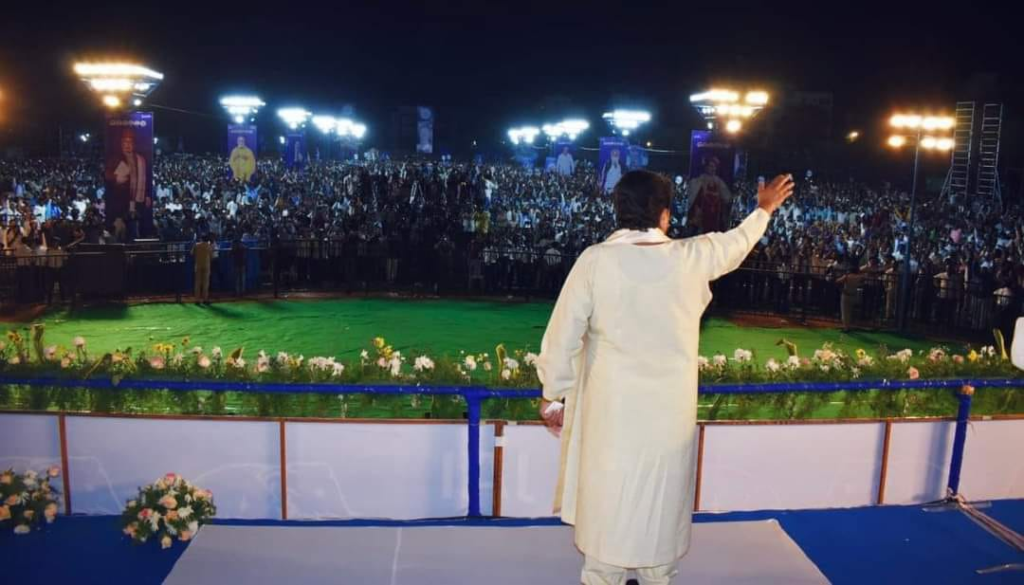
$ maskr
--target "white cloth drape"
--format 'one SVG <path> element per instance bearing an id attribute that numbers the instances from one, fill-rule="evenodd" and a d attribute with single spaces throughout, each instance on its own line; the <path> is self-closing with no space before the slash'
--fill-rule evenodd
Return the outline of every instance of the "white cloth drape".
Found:
<path id="1" fill-rule="evenodd" d="M 689 544 L 695 471 L 694 440 L 696 425 L 699 320 L 711 297 L 709 282 L 738 267 L 766 229 L 770 215 L 759 208 L 734 230 L 674 241 L 652 232 L 625 231 L 585 250 L 572 268 L 550 318 L 536 364 L 546 400 L 566 398 L 559 483 L 555 497 L 555 509 L 566 523 L 575 524 L 575 543 L 582 552 L 602 562 L 623 567 L 649 567 L 667 564 L 686 554 Z M 647 240 L 668 242 L 650 246 L 623 245 Z"/>

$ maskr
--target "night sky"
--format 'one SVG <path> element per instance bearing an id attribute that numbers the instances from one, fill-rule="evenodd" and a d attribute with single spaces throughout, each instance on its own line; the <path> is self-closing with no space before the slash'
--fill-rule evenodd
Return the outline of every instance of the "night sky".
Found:
<path id="1" fill-rule="evenodd" d="M 371 139 L 382 136 L 396 105 L 433 105 L 450 149 L 457 152 L 472 140 L 498 148 L 506 128 L 515 123 L 555 120 L 567 114 L 583 114 L 598 128 L 601 112 L 618 105 L 650 108 L 655 117 L 649 136 L 666 147 L 685 147 L 686 137 L 677 128 L 699 125 L 686 96 L 720 80 L 761 84 L 773 90 L 833 91 L 837 132 L 847 126 L 881 134 L 883 119 L 896 107 L 933 105 L 950 109 L 957 99 L 991 97 L 1006 103 L 1012 128 L 1024 99 L 1020 60 L 1024 52 L 1024 36 L 1013 31 L 1015 20 L 1004 15 L 929 13 L 852 3 L 818 3 L 804 7 L 752 6 L 724 2 L 722 9 L 619 3 L 612 5 L 561 3 L 432 2 L 420 4 L 275 2 L 272 10 L 241 2 L 188 4 L 165 2 L 59 4 L 13 0 L 6 5 L 0 28 L 0 109 L 5 147 L 19 141 L 35 151 L 53 145 L 58 127 L 74 132 L 98 126 L 99 104 L 70 73 L 76 59 L 114 55 L 142 60 L 167 76 L 149 102 L 192 112 L 158 111 L 158 133 L 183 137 L 190 150 L 219 149 L 226 119 L 216 100 L 230 91 L 255 92 L 271 105 L 261 114 L 260 126 L 276 131 L 273 109 L 290 102 L 333 114 L 349 103 L 370 128 Z M 958 45 L 958 34 L 974 35 L 969 43 Z M 589 141 L 602 133 L 591 130 Z"/>

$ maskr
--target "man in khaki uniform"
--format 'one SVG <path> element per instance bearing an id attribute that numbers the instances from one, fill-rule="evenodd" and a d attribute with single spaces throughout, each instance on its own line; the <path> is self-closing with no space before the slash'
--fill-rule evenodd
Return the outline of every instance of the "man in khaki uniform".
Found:
<path id="1" fill-rule="evenodd" d="M 195 273 L 194 286 L 195 302 L 198 306 L 201 303 L 210 304 L 209 297 L 209 289 L 210 275 L 213 251 L 212 240 L 211 235 L 207 235 L 201 240 L 194 245 L 192 252 L 194 259 Z"/>

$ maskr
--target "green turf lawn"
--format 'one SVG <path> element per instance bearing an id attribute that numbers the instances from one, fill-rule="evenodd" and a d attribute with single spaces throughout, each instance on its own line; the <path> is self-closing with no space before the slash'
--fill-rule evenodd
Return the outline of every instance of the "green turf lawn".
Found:
<path id="1" fill-rule="evenodd" d="M 508 348 L 537 351 L 552 308 L 552 303 L 514 303 L 435 300 L 337 299 L 225 303 L 202 307 L 191 304 L 157 304 L 86 308 L 73 313 L 63 311 L 48 313 L 41 319 L 46 325 L 46 344 L 69 345 L 76 334 L 85 337 L 92 353 L 121 348 L 149 349 L 156 342 L 176 342 L 188 335 L 192 343 L 208 349 L 220 345 L 225 352 L 243 345 L 248 356 L 258 351 L 300 353 L 308 357 L 318 355 L 352 359 L 378 335 L 406 354 L 457 355 L 460 350 L 471 352 L 492 351 L 499 342 Z M 785 358 L 785 350 L 774 345 L 783 336 L 796 343 L 804 354 L 828 341 L 851 352 L 859 347 L 871 351 L 883 344 L 895 350 L 909 347 L 916 350 L 929 348 L 929 342 L 886 333 L 858 332 L 847 335 L 833 329 L 741 327 L 722 319 L 709 319 L 701 336 L 701 354 L 709 356 L 719 351 L 730 355 L 738 347 L 755 351 L 761 363 L 769 357 Z M 6 322 L 7 327 L 20 325 Z"/>

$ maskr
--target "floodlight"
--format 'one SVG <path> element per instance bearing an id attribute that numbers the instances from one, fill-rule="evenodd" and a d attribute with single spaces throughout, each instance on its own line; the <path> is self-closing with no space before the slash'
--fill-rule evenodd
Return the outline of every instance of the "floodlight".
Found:
<path id="1" fill-rule="evenodd" d="M 906 144 L 906 137 L 899 135 L 893 135 L 888 140 L 888 145 L 895 148 L 900 148 Z"/>
<path id="2" fill-rule="evenodd" d="M 928 149 L 932 149 L 936 148 L 937 143 L 937 139 L 931 136 L 927 136 L 922 138 L 920 143 L 922 147 Z"/>
<path id="3" fill-rule="evenodd" d="M 338 129 L 338 120 L 331 116 L 323 115 L 316 115 L 311 118 L 312 123 L 323 133 L 328 134 Z"/>
<path id="4" fill-rule="evenodd" d="M 73 67 L 75 74 L 93 91 L 99 94 L 104 105 L 111 108 L 117 108 L 133 96 L 132 104 L 136 107 L 142 105 L 142 99 L 152 92 L 163 79 L 163 74 L 143 66 L 129 63 L 76 63 Z"/>
<path id="5" fill-rule="evenodd" d="M 220 102 L 236 124 L 240 124 L 244 123 L 245 119 L 255 115 L 261 107 L 267 105 L 258 96 L 248 95 L 229 95 L 221 98 Z"/>
<path id="6" fill-rule="evenodd" d="M 301 107 L 291 107 L 289 108 L 282 108 L 277 111 L 278 116 L 283 120 L 288 127 L 294 130 L 305 124 L 312 114 Z"/>
<path id="7" fill-rule="evenodd" d="M 735 133 L 739 132 L 742 127 L 741 121 L 734 119 L 727 121 L 726 130 L 730 133 Z"/>

